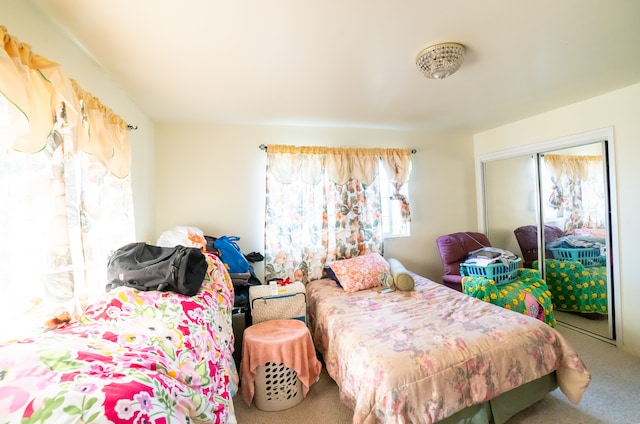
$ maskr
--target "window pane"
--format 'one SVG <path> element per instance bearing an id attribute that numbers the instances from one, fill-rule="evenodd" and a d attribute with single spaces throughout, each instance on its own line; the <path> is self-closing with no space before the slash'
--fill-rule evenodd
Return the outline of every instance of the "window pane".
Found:
<path id="1" fill-rule="evenodd" d="M 379 168 L 379 177 L 381 198 L 382 210 L 382 218 L 384 238 L 399 237 L 406 237 L 410 235 L 410 224 L 403 222 L 401 214 L 401 201 L 393 198 L 394 188 L 387 175 L 384 167 L 380 161 Z M 408 198 L 407 184 L 405 184 L 400 192 L 402 194 Z"/>

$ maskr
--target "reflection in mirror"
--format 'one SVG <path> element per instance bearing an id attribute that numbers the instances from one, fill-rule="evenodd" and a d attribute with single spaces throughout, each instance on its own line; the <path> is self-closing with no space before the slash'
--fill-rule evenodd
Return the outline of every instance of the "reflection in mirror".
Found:
<path id="1" fill-rule="evenodd" d="M 606 254 L 610 243 L 608 215 L 609 211 L 607 176 L 608 176 L 605 141 L 571 148 L 490 160 L 483 163 L 484 200 L 484 214 L 486 233 L 493 246 L 509 250 L 521 256 L 525 267 L 541 269 L 551 292 L 557 321 L 610 340 L 615 338 L 612 324 L 610 259 Z M 544 229 L 543 234 L 537 234 L 541 224 Z M 539 268 L 540 260 L 546 264 Z M 566 246 L 570 243 L 583 245 Z M 572 251 L 560 249 L 582 249 Z"/>
<path id="2" fill-rule="evenodd" d="M 527 224 L 537 224 L 537 214 L 536 179 L 533 158 L 529 155 L 522 156 L 490 161 L 484 164 L 485 196 L 485 215 L 487 235 L 493 246 L 508 250 L 517 254 L 525 259 L 520 253 L 520 249 L 514 236 L 514 229 Z"/>
<path id="3" fill-rule="evenodd" d="M 540 175 L 542 219 L 545 225 L 554 229 L 561 237 L 545 238 L 545 279 L 552 292 L 557 320 L 609 338 L 609 305 L 607 269 L 607 231 L 606 172 L 603 159 L 603 141 L 574 148 L 559 150 L 540 155 Z"/>

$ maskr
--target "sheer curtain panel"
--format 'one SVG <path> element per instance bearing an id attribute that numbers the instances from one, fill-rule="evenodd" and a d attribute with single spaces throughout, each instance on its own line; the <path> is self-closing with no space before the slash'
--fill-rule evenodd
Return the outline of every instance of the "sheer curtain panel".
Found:
<path id="1" fill-rule="evenodd" d="M 129 175 L 130 151 L 126 123 L 118 116 L 66 76 L 59 65 L 34 53 L 29 45 L 21 42 L 0 26 L 4 47 L 0 52 L 0 205 L 0 267 L 4 272 L 0 284 L 0 319 L 4 324 L 0 329 L 0 341 L 25 336 L 31 332 L 47 330 L 77 317 L 89 303 L 104 291 L 107 259 L 111 251 L 135 239 L 131 186 Z"/>
<path id="2" fill-rule="evenodd" d="M 328 148 L 330 147 L 269 145 L 267 149 L 265 247 L 265 279 L 289 277 L 304 282 L 322 277 L 325 265 L 339 259 L 348 258 L 371 252 L 383 253 L 383 237 L 381 203 L 378 176 L 379 161 L 383 159 L 389 176 L 401 187 L 408 179 L 411 168 L 411 150 L 405 149 Z M 406 217 L 410 215 L 408 201 L 406 206 Z"/>
<path id="3" fill-rule="evenodd" d="M 605 201 L 605 196 L 603 174 L 603 161 L 602 156 L 575 156 L 551 154 L 545 154 L 543 158 L 553 184 L 553 190 L 548 202 L 549 206 L 557 210 L 559 215 L 565 217 L 564 231 L 568 233 L 578 228 L 604 228 L 606 224 L 603 205 Z"/>

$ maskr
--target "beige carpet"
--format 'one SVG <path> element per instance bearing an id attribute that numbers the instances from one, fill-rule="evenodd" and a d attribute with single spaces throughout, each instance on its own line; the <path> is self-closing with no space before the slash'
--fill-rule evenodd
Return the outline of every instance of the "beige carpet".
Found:
<path id="1" fill-rule="evenodd" d="M 570 403 L 558 388 L 541 401 L 513 417 L 507 424 L 544 424 L 551 423 L 574 424 L 640 424 L 640 358 L 622 352 L 612 345 L 561 326 L 559 330 L 575 348 L 582 358 L 592 375 L 592 380 L 580 404 L 576 406 Z M 350 424 L 352 420 L 352 412 L 339 402 L 337 384 L 323 371 L 319 381 L 312 386 L 306 398 L 299 404 L 286 410 L 274 412 L 261 411 L 253 406 L 248 407 L 239 394 L 234 399 L 237 420 L 239 424 L 272 424 L 293 423 Z"/>

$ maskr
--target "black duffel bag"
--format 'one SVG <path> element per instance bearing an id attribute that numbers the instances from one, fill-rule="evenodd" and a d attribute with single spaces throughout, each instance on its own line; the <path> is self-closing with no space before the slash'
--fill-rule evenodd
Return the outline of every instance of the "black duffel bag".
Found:
<path id="1" fill-rule="evenodd" d="M 107 266 L 107 278 L 109 282 L 106 287 L 107 291 L 123 285 L 146 291 L 152 290 L 163 291 L 173 291 L 185 295 L 192 296 L 196 294 L 202 285 L 208 266 L 206 259 L 199 248 L 187 247 L 180 245 L 173 247 L 163 247 L 151 245 L 141 242 L 134 242 L 121 247 L 110 256 Z"/>

